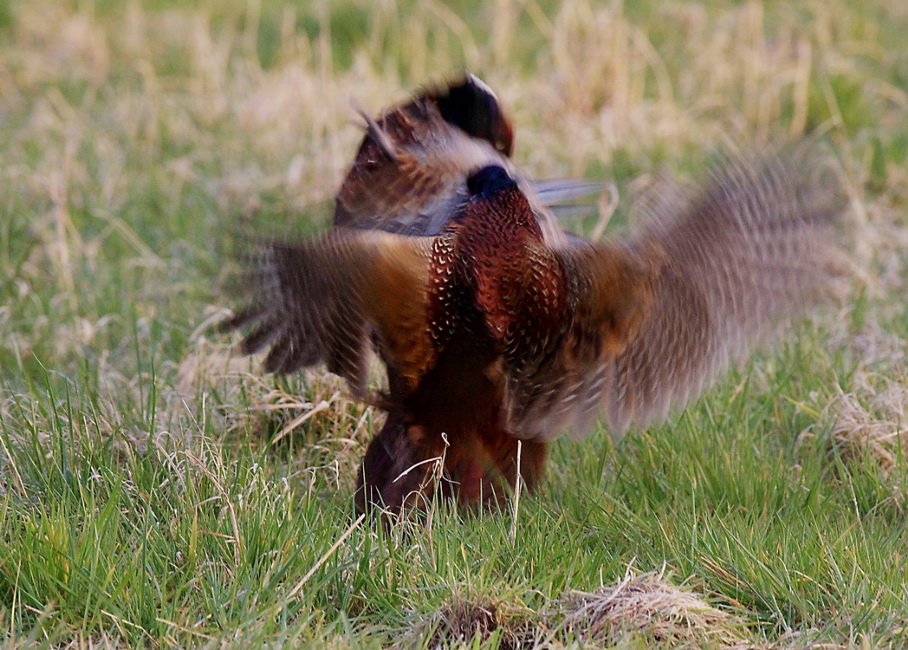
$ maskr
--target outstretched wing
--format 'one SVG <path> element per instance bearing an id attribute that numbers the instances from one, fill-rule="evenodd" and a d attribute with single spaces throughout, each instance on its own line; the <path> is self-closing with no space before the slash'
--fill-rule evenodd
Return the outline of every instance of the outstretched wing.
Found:
<path id="1" fill-rule="evenodd" d="M 392 358 L 400 360 L 396 370 L 412 387 L 435 360 L 426 318 L 426 294 L 433 239 L 404 237 L 378 231 L 366 231 L 335 228 L 319 240 L 302 243 L 265 242 L 241 285 L 251 304 L 227 323 L 229 327 L 247 329 L 242 345 L 244 354 L 254 353 L 270 345 L 264 364 L 266 371 L 286 373 L 324 362 L 329 370 L 347 380 L 353 395 L 365 395 L 368 356 L 372 345 L 370 331 L 374 330 Z"/>
<path id="2" fill-rule="evenodd" d="M 842 254 L 831 244 L 830 229 L 843 206 L 836 190 L 810 177 L 811 162 L 799 154 L 755 161 L 731 160 L 714 169 L 706 187 L 686 201 L 676 192 L 672 201 L 656 210 L 643 230 L 623 247 L 606 246 L 559 252 L 572 279 L 568 284 L 572 312 L 557 354 L 552 355 L 548 368 L 532 377 L 509 378 L 510 409 L 505 411 L 509 429 L 520 437 L 547 439 L 556 436 L 565 425 L 573 424 L 580 435 L 589 431 L 597 412 L 604 410 L 612 433 L 620 436 L 632 422 L 642 426 L 667 416 L 670 408 L 683 406 L 733 361 L 741 359 L 786 322 L 826 298 L 845 268 Z M 633 315 L 611 349 L 597 342 L 608 319 L 590 317 L 604 303 Z M 579 278 L 599 276 L 606 282 L 601 290 Z M 626 269 L 615 273 L 614 290 L 607 289 L 608 268 Z"/>
<path id="3" fill-rule="evenodd" d="M 665 417 L 672 406 L 680 406 L 696 395 L 730 363 L 741 359 L 782 325 L 828 298 L 847 267 L 842 254 L 832 243 L 832 227 L 844 207 L 838 188 L 815 177 L 817 163 L 803 152 L 756 161 L 731 160 L 714 170 L 706 188 L 671 219 L 659 214 L 634 242 L 638 249 L 664 249 L 665 263 L 655 288 L 654 307 L 627 349 L 609 364 L 605 408 L 611 429 L 620 435 L 632 421 L 642 426 Z"/>

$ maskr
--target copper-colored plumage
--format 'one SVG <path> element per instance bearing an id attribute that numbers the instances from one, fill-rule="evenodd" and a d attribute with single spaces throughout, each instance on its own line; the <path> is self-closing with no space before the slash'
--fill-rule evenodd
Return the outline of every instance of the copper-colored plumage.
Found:
<path id="1" fill-rule="evenodd" d="M 542 476 L 549 440 L 570 428 L 586 434 L 603 411 L 611 431 L 620 434 L 633 422 L 644 426 L 691 399 L 722 369 L 825 294 L 840 271 L 839 258 L 825 233 L 840 207 L 836 198 L 808 176 L 795 155 L 767 157 L 758 161 L 729 160 L 716 169 L 703 188 L 657 212 L 637 234 L 621 242 L 592 243 L 562 232 L 544 200 L 545 194 L 571 195 L 583 184 L 548 185 L 541 193 L 508 160 L 514 142 L 511 127 L 492 92 L 472 76 L 439 92 L 426 92 L 372 122 L 337 198 L 335 227 L 319 240 L 290 244 L 267 242 L 251 289 L 254 304 L 231 321 L 234 326 L 251 326 L 243 345 L 248 354 L 271 344 L 265 368 L 285 373 L 322 362 L 346 380 L 355 396 L 366 397 L 367 355 L 373 348 L 387 365 L 388 387 L 377 400 L 389 416 L 366 453 L 357 498 L 359 508 L 378 503 L 394 512 L 436 488 L 467 504 L 499 498 L 516 481 L 520 445 L 520 475 L 531 489 Z"/>

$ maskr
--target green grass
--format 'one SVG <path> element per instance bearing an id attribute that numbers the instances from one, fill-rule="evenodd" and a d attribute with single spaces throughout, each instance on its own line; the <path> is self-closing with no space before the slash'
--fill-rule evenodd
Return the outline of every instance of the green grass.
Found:
<path id="1" fill-rule="evenodd" d="M 790 648 L 822 643 L 877 647 L 908 645 L 908 467 L 904 451 L 908 394 L 908 188 L 908 51 L 901 45 L 908 17 L 899 0 L 769 3 L 454 2 L 312 3 L 0 2 L 0 531 L 0 629 L 6 644 L 64 647 L 225 645 L 514 647 L 522 643 L 660 645 L 682 644 L 655 632 L 669 612 L 593 634 L 579 619 L 573 593 L 615 588 L 629 571 L 656 575 L 667 590 L 679 586 L 729 615 L 729 638 L 694 628 L 688 646 L 713 638 Z M 722 379 L 706 396 L 670 421 L 613 443 L 607 434 L 555 444 L 548 480 L 540 492 L 494 513 L 468 516 L 436 503 L 423 523 L 398 525 L 389 532 L 353 517 L 352 496 L 359 459 L 381 415 L 347 400 L 338 381 L 317 373 L 291 378 L 264 377 L 204 323 L 230 304 L 228 284 L 231 232 L 240 217 L 316 230 L 329 222 L 332 196 L 360 138 L 350 101 L 371 112 L 400 99 L 413 87 L 454 74 L 465 66 L 482 73 L 515 116 L 518 162 L 536 176 L 590 175 L 615 181 L 622 196 L 616 226 L 633 219 L 631 196 L 655 174 L 666 172 L 694 180 L 726 136 L 745 146 L 790 138 L 820 138 L 837 162 L 855 207 L 849 245 L 863 272 L 852 299 Z M 286 435 L 289 425 L 323 401 L 329 403 Z"/>

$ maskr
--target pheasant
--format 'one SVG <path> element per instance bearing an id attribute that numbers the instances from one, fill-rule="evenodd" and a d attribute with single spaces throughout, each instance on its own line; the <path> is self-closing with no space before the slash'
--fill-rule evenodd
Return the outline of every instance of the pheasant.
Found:
<path id="1" fill-rule="evenodd" d="M 251 303 L 228 323 L 246 331 L 241 349 L 250 354 L 271 346 L 263 364 L 267 372 L 289 373 L 321 363 L 345 380 L 354 396 L 377 404 L 388 413 L 385 423 L 366 451 L 355 498 L 359 511 L 375 505 L 395 514 L 438 492 L 468 506 L 497 501 L 513 489 L 518 479 L 532 490 L 542 479 L 549 442 L 568 429 L 580 437 L 593 430 L 601 413 L 614 435 L 659 421 L 697 396 L 721 371 L 827 295 L 843 269 L 828 232 L 842 207 L 835 194 L 808 175 L 803 155 L 771 155 L 761 159 L 727 158 L 695 192 L 673 192 L 635 233 L 621 241 L 590 242 L 562 230 L 548 203 L 586 192 L 585 182 L 535 183 L 520 174 L 511 161 L 513 130 L 493 91 L 470 74 L 445 88 L 426 90 L 375 120 L 366 116 L 367 129 L 351 169 L 337 194 L 334 227 L 319 238 L 305 241 L 263 240 L 245 284 Z M 368 360 L 374 350 L 387 367 L 388 387 L 376 396 L 367 391 Z"/>

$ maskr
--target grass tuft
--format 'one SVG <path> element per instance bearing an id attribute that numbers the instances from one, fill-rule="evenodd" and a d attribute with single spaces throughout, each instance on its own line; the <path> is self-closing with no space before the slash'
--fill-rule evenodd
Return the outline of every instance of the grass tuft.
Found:
<path id="1" fill-rule="evenodd" d="M 867 456 L 878 465 L 884 477 L 892 474 L 894 470 L 905 469 L 904 460 L 908 444 L 908 387 L 903 380 L 886 377 L 873 377 L 863 373 L 854 378 L 854 391 L 846 393 L 840 389 L 838 396 L 828 409 L 836 417 L 830 433 L 837 444 L 842 446 L 845 455 L 860 458 Z"/>
<path id="2" fill-rule="evenodd" d="M 573 592 L 564 606 L 567 626 L 587 642 L 599 645 L 626 645 L 632 642 L 677 648 L 754 648 L 743 621 L 731 614 L 710 605 L 692 591 L 674 586 L 666 574 L 662 571 L 636 575 L 630 572 L 616 585 L 602 588 L 593 593 Z"/>
<path id="3" fill-rule="evenodd" d="M 444 605 L 416 627 L 400 646 L 406 647 L 413 646 L 430 648 L 455 646 L 468 644 L 478 644 L 482 647 L 495 647 L 503 649 L 512 649 L 538 646 L 542 640 L 544 627 L 541 617 L 529 610 L 516 608 L 504 602 L 471 602 L 455 596 L 453 603 Z"/>

